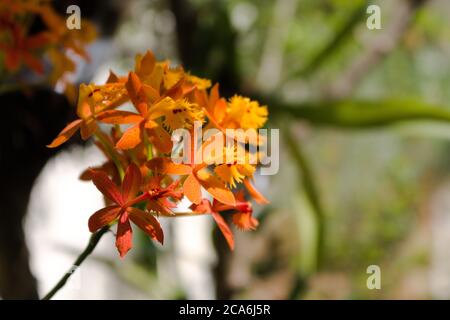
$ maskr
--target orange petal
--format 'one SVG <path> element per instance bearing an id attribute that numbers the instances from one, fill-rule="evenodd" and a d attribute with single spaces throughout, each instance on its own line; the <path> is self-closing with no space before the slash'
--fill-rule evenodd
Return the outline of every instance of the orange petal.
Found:
<path id="1" fill-rule="evenodd" d="M 183 191 L 185 196 L 192 202 L 198 205 L 201 201 L 201 186 L 199 182 L 193 174 L 190 174 L 185 181 L 183 185 Z"/>
<path id="2" fill-rule="evenodd" d="M 141 115 L 145 115 L 147 112 L 147 108 L 146 103 L 144 103 L 141 91 L 142 84 L 138 76 L 134 72 L 130 72 L 129 75 L 128 79 L 126 83 L 126 87 L 128 92 L 128 94 L 131 100 L 135 106 L 141 114 Z"/>
<path id="3" fill-rule="evenodd" d="M 168 158 L 166 158 L 158 157 L 151 160 L 146 163 L 146 164 L 151 170 L 156 171 L 159 173 L 167 174 L 180 175 L 188 175 L 188 174 L 192 173 L 192 167 L 184 164 L 177 164 L 173 162 Z"/>
<path id="4" fill-rule="evenodd" d="M 220 123 L 222 122 L 226 114 L 227 104 L 225 100 L 225 99 L 221 98 L 223 99 L 218 100 L 215 104 L 213 112 L 213 115 L 217 122 Z"/>
<path id="5" fill-rule="evenodd" d="M 235 249 L 234 248 L 234 238 L 232 233 L 229 227 L 223 218 L 219 213 L 213 212 L 212 211 L 212 215 L 218 226 L 220 230 L 224 236 L 231 250 Z"/>
<path id="6" fill-rule="evenodd" d="M 96 118 L 100 121 L 105 123 L 112 124 L 130 124 L 139 122 L 143 119 L 141 115 L 131 112 L 119 110 L 108 110 L 98 114 Z"/>
<path id="7" fill-rule="evenodd" d="M 20 60 L 21 56 L 19 51 L 14 49 L 6 52 L 5 59 L 5 66 L 8 71 L 12 72 L 18 69 L 18 68 L 20 64 Z"/>
<path id="8" fill-rule="evenodd" d="M 40 48 L 48 43 L 51 39 L 51 34 L 48 32 L 41 32 L 33 36 L 27 38 L 26 43 L 27 50 L 28 49 L 36 49 Z"/>
<path id="9" fill-rule="evenodd" d="M 173 144 L 171 138 L 171 137 L 167 132 L 167 131 L 162 128 L 158 126 L 154 128 L 147 128 L 147 132 L 148 134 L 149 140 L 155 147 L 157 149 L 163 153 L 170 153 L 172 150 Z"/>
<path id="10" fill-rule="evenodd" d="M 108 198 L 116 203 L 120 205 L 124 204 L 120 190 L 117 187 L 105 173 L 100 171 L 96 171 L 92 170 L 92 179 L 98 190 Z"/>
<path id="11" fill-rule="evenodd" d="M 120 207 L 116 205 L 112 206 L 108 206 L 99 210 L 92 215 L 89 219 L 88 225 L 89 227 L 90 232 L 94 232 L 107 225 L 113 221 L 118 217 L 120 211 Z"/>
<path id="12" fill-rule="evenodd" d="M 23 53 L 23 58 L 24 62 L 28 67 L 34 71 L 39 74 L 42 74 L 44 71 L 44 67 L 41 61 L 35 57 L 31 54 L 27 52 Z"/>
<path id="13" fill-rule="evenodd" d="M 159 201 L 154 201 L 154 200 L 152 201 L 148 201 L 147 205 L 147 209 L 156 212 L 154 213 L 166 215 L 173 216 L 174 214 L 171 210 L 159 203 Z"/>
<path id="14" fill-rule="evenodd" d="M 153 239 L 163 244 L 164 240 L 164 236 L 163 231 L 159 222 L 153 215 L 149 213 L 134 207 L 131 207 L 127 209 L 129 212 L 131 221 L 135 224 L 146 233 Z"/>
<path id="15" fill-rule="evenodd" d="M 118 142 L 117 141 L 116 147 L 123 150 L 131 149 L 135 147 L 142 141 L 141 136 L 141 123 L 138 123 L 138 124 L 126 130 Z"/>
<path id="16" fill-rule="evenodd" d="M 246 231 L 251 230 L 255 230 L 259 223 L 252 215 L 250 212 L 241 212 L 233 214 L 232 220 L 235 225 L 242 230 Z"/>
<path id="17" fill-rule="evenodd" d="M 210 174 L 208 174 L 198 178 L 201 184 L 215 199 L 223 203 L 231 206 L 235 206 L 236 202 L 233 193 L 228 189 L 226 187 L 218 178 Z"/>
<path id="18" fill-rule="evenodd" d="M 196 205 L 197 204 L 192 204 L 190 207 L 190 209 L 197 213 L 213 213 L 210 201 L 206 199 L 202 199 L 200 203 Z"/>
<path id="19" fill-rule="evenodd" d="M 216 83 L 211 90 L 210 95 L 209 101 L 210 107 L 210 108 L 215 106 L 216 102 L 218 101 L 220 97 L 219 92 L 219 83 Z"/>
<path id="20" fill-rule="evenodd" d="M 119 82 L 119 79 L 117 75 L 116 75 L 111 69 L 107 80 L 106 83 L 112 83 Z"/>
<path id="21" fill-rule="evenodd" d="M 125 174 L 125 175 L 122 186 L 122 196 L 125 202 L 127 202 L 133 199 L 139 191 L 141 185 L 141 181 L 142 179 L 140 169 L 134 164 L 130 164 L 132 165 L 129 165 Z"/>
<path id="22" fill-rule="evenodd" d="M 202 107 L 208 108 L 208 104 L 206 92 L 202 90 L 203 91 L 198 90 L 195 90 L 195 99 L 198 105 Z"/>
<path id="23" fill-rule="evenodd" d="M 124 213 L 121 217 L 117 227 L 116 246 L 119 252 L 121 258 L 123 258 L 126 254 L 132 247 L 132 229 L 126 213 Z"/>
<path id="24" fill-rule="evenodd" d="M 145 84 L 143 84 L 142 87 L 142 89 L 146 96 L 149 100 L 152 103 L 159 99 L 160 97 L 160 96 L 157 90 L 150 86 Z"/>
<path id="25" fill-rule="evenodd" d="M 147 51 L 143 58 L 141 59 L 140 63 L 139 74 L 146 75 L 150 75 L 152 72 L 155 66 L 156 60 L 152 52 L 151 51 Z"/>
<path id="26" fill-rule="evenodd" d="M 244 184 L 250 195 L 257 203 L 262 204 L 269 204 L 270 202 L 254 187 L 251 183 L 249 179 L 245 179 L 244 182 Z"/>
<path id="27" fill-rule="evenodd" d="M 93 119 L 88 119 L 81 123 L 81 131 L 80 129 L 81 136 L 83 140 L 86 140 L 94 134 L 98 127 L 96 121 Z"/>
<path id="28" fill-rule="evenodd" d="M 52 142 L 48 145 L 46 146 L 49 148 L 53 148 L 57 147 L 65 142 L 77 131 L 80 126 L 82 122 L 82 120 L 81 119 L 77 119 L 66 126 Z"/>

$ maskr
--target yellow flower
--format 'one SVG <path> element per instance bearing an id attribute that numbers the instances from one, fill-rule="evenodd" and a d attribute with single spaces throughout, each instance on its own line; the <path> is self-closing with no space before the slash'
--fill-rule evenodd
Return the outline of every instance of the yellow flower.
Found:
<path id="1" fill-rule="evenodd" d="M 171 100 L 171 103 L 160 104 L 161 107 L 157 106 L 153 109 L 150 109 L 153 118 L 157 118 L 161 116 L 165 116 L 162 122 L 164 127 L 171 131 L 176 129 L 183 128 L 190 129 L 195 121 L 201 121 L 203 124 L 204 115 L 201 109 L 196 103 L 192 103 L 185 99 L 181 99 L 174 101 L 169 98 L 165 98 Z"/>
<path id="2" fill-rule="evenodd" d="M 257 101 L 253 101 L 248 98 L 236 95 L 230 99 L 228 104 L 227 111 L 224 121 L 224 127 L 228 128 L 257 129 L 263 126 L 267 120 L 268 111 L 266 106 L 260 106 Z"/>
<path id="3" fill-rule="evenodd" d="M 164 86 L 167 90 L 171 88 L 181 80 L 184 76 L 184 71 L 182 67 L 170 68 L 169 65 L 170 62 L 166 62 L 166 64 L 164 74 Z"/>
<path id="4" fill-rule="evenodd" d="M 197 89 L 201 90 L 205 90 L 211 87 L 211 81 L 208 79 L 198 77 L 193 75 L 187 74 L 186 73 L 186 77 L 187 81 L 195 85 L 196 85 Z"/>
<path id="5" fill-rule="evenodd" d="M 241 183 L 245 178 L 249 177 L 251 178 L 256 170 L 254 165 L 250 164 L 249 155 L 244 148 L 240 147 L 224 147 L 224 154 L 222 158 L 225 163 L 219 165 L 214 168 L 214 171 L 221 180 L 226 184 L 232 188 L 236 188 L 236 183 Z"/>

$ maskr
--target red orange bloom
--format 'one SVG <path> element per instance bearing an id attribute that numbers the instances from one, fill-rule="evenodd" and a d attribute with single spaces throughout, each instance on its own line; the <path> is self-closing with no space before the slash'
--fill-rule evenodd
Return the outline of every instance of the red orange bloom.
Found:
<path id="1" fill-rule="evenodd" d="M 84 172 L 80 178 L 92 181 L 105 196 L 109 205 L 93 214 L 89 221 L 89 228 L 92 233 L 105 226 L 118 223 L 116 245 L 122 258 L 132 246 L 132 222 L 157 241 L 163 243 L 163 232 L 156 217 L 171 218 L 182 215 L 211 214 L 228 242 L 231 249 L 235 246 L 232 232 L 222 215 L 230 213 L 232 223 L 241 230 L 254 230 L 258 224 L 249 201 L 245 200 L 243 190 L 247 191 L 258 203 L 263 204 L 269 201 L 250 183 L 258 163 L 248 163 L 251 157 L 258 159 L 247 146 L 250 142 L 241 136 L 236 146 L 221 145 L 213 151 L 209 150 L 213 142 L 212 137 L 199 142 L 194 134 L 197 127 L 215 128 L 222 132 L 228 129 L 256 130 L 263 125 L 267 118 L 267 109 L 254 101 L 236 96 L 228 101 L 220 96 L 217 83 L 210 90 L 211 82 L 187 73 L 180 67 L 171 67 L 168 61 L 157 61 L 151 52 L 137 56 L 134 70 L 123 76 L 111 73 L 106 84 L 81 84 L 77 107 L 78 118 L 66 126 L 48 147 L 56 147 L 67 141 L 79 128 L 83 139 L 94 137 L 96 144 L 107 157 L 107 161 L 99 167 Z M 181 148 L 183 144 L 170 136 L 181 128 L 189 133 L 190 148 L 186 150 Z M 191 211 L 181 213 L 177 211 L 178 202 L 185 197 L 192 202 Z M 184 157 L 186 162 L 180 163 L 172 159 L 171 155 Z M 132 110 L 125 110 L 121 108 L 127 102 L 131 102 Z M 217 161 L 222 156 L 229 158 L 229 162 Z M 106 125 L 112 126 L 109 131 L 102 128 Z"/>
<path id="2" fill-rule="evenodd" d="M 101 209 L 93 214 L 89 220 L 89 228 L 92 233 L 118 219 L 118 223 L 116 241 L 116 246 L 122 258 L 132 247 L 132 229 L 130 224 L 130 220 L 145 232 L 153 239 L 157 240 L 162 244 L 164 240 L 162 229 L 157 219 L 151 214 L 133 206 L 146 198 L 147 194 L 142 197 L 137 196 L 141 187 L 142 178 L 139 169 L 133 164 L 128 167 L 122 184 L 120 188 L 113 183 L 105 173 L 101 172 L 92 172 L 92 179 L 95 185 L 106 198 L 114 203 L 114 204 Z"/>

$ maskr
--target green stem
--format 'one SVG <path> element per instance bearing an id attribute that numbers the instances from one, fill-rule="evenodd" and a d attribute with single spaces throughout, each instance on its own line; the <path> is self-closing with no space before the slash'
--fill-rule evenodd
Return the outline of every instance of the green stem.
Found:
<path id="1" fill-rule="evenodd" d="M 115 165 L 118 171 L 121 180 L 123 180 L 125 172 L 120 161 L 117 156 L 115 152 L 111 147 L 110 143 L 104 135 L 100 130 L 97 130 L 95 134 L 96 136 L 105 148 L 106 151 Z"/>
<path id="2" fill-rule="evenodd" d="M 58 282 L 53 288 L 53 289 L 44 296 L 42 300 L 50 300 L 67 282 L 70 278 L 75 272 L 76 270 L 93 251 L 96 247 L 100 240 L 103 236 L 105 234 L 109 231 L 109 225 L 101 229 L 97 232 L 91 235 L 90 239 L 87 246 L 84 251 L 80 254 L 73 264 L 73 266 L 70 271 L 65 274 Z"/>
<path id="3" fill-rule="evenodd" d="M 285 140 L 291 153 L 298 167 L 299 174 L 301 175 L 300 180 L 302 183 L 307 197 L 312 207 L 316 225 L 316 261 L 315 266 L 318 271 L 322 266 L 324 253 L 325 235 L 325 217 L 320 200 L 317 186 L 315 184 L 314 176 L 309 164 L 298 143 L 298 140 L 294 138 L 288 129 L 285 133 Z"/>

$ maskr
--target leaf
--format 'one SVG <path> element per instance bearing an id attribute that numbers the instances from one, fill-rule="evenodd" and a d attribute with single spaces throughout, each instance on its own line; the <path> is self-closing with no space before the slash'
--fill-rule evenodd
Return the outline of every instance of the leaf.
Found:
<path id="1" fill-rule="evenodd" d="M 57 147 L 65 142 L 72 137 L 75 132 L 77 131 L 81 124 L 83 120 L 79 119 L 77 119 L 66 126 L 58 135 L 49 145 L 46 146 L 49 148 L 53 148 Z"/>
<path id="2" fill-rule="evenodd" d="M 116 205 L 112 206 L 108 206 L 99 210 L 96 212 L 89 218 L 88 225 L 90 232 L 95 232 L 105 226 L 109 224 L 113 221 L 118 217 L 120 211 L 120 207 Z"/>

